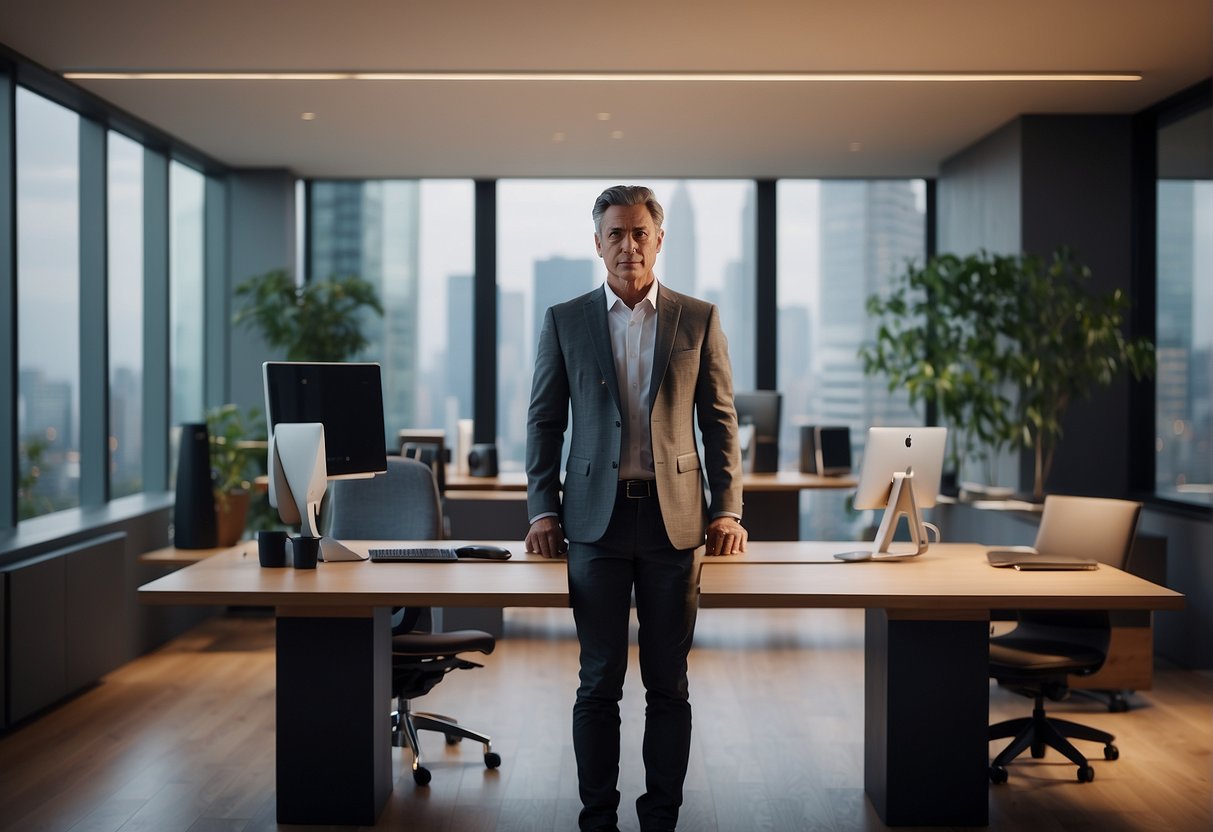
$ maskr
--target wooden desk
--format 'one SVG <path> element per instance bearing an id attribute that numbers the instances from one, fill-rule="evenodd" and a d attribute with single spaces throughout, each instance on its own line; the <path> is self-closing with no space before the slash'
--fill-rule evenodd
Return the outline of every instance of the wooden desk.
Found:
<path id="1" fill-rule="evenodd" d="M 799 496 L 801 491 L 823 489 L 853 489 L 857 484 L 856 478 L 849 476 L 824 476 L 793 471 L 781 471 L 770 473 L 747 473 L 743 475 L 743 523 L 749 531 L 752 540 L 760 541 L 783 540 L 798 540 L 800 536 L 800 513 Z M 464 474 L 455 474 L 448 470 L 446 477 L 446 494 L 449 500 L 485 499 L 488 492 L 516 495 L 521 501 L 526 490 L 526 475 L 520 472 L 503 473 L 495 477 L 474 477 Z M 521 517 L 510 527 L 511 532 L 521 523 L 525 529 L 525 516 Z M 453 525 L 465 525 L 456 521 L 462 518 L 452 517 Z M 479 497 L 471 497 L 475 492 L 480 492 Z M 463 507 L 454 507 L 457 513 Z"/>
<path id="2" fill-rule="evenodd" d="M 900 562 L 841 563 L 831 555 L 853 543 L 755 543 L 748 555 L 704 560 L 699 571 L 702 607 L 835 607 L 865 609 L 865 790 L 883 820 L 890 825 L 985 825 L 988 821 L 988 625 L 990 610 L 1026 608 L 1181 609 L 1184 596 L 1113 568 L 1071 573 L 1020 572 L 990 568 L 977 544 L 936 544 L 922 557 Z M 506 562 L 477 561 L 454 564 L 373 564 L 368 562 L 321 564 L 316 570 L 260 569 L 254 556 L 235 551 L 210 558 L 140 587 L 145 602 L 173 604 L 256 604 L 277 606 L 277 790 L 279 823 L 374 824 L 391 788 L 391 760 L 385 716 L 390 710 L 388 607 L 395 605 L 564 606 L 568 603 L 565 564 L 525 555 Z"/>
<path id="3" fill-rule="evenodd" d="M 209 558 L 216 555 L 235 550 L 242 550 L 246 547 L 251 547 L 251 552 L 256 555 L 256 541 L 241 541 L 234 546 L 199 549 L 186 549 L 170 546 L 140 554 L 138 558 L 138 562 L 166 566 L 186 566 Z"/>

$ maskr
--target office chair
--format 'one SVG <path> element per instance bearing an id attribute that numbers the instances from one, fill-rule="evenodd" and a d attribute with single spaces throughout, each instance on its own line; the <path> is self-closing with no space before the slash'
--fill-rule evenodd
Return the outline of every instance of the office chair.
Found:
<path id="1" fill-rule="evenodd" d="M 999 684 L 1036 700 L 1032 716 L 998 723 L 989 727 L 989 739 L 1015 738 L 992 762 L 988 773 L 993 784 L 1007 781 L 1007 765 L 1027 748 L 1034 758 L 1042 758 L 1048 746 L 1057 750 L 1078 766 L 1077 779 L 1086 783 L 1094 779 L 1094 769 L 1069 740 L 1073 738 L 1103 743 L 1105 760 L 1115 760 L 1120 756 L 1112 734 L 1066 720 L 1047 717 L 1044 707 L 1044 698 L 1060 701 L 1069 695 L 1068 676 L 1098 672 L 1105 662 L 1110 638 L 1110 619 L 1107 611 L 1049 611 L 1020 611 L 1013 631 L 990 638 L 990 674 Z M 1035 548 L 1043 553 L 1092 558 L 1119 569 L 1125 564 L 1134 538 L 1142 504 L 1123 500 L 1060 496 L 1046 496 Z"/>
<path id="2" fill-rule="evenodd" d="M 492 770 L 500 765 L 500 756 L 491 750 L 491 737 L 459 725 L 454 718 L 438 714 L 412 711 L 411 701 L 430 691 L 450 670 L 483 667 L 458 655 L 470 652 L 490 654 L 496 645 L 493 635 L 479 630 L 432 633 L 429 608 L 408 608 L 394 611 L 392 622 L 392 696 L 397 701 L 391 716 L 392 746 L 410 748 L 413 756 L 413 778 L 418 785 L 427 785 L 432 775 L 423 765 L 417 731 L 426 730 L 444 733 L 448 746 L 467 738 L 482 743 L 485 765 Z M 437 485 L 431 468 L 415 459 L 391 456 L 387 457 L 387 473 L 373 479 L 339 480 L 330 483 L 331 536 L 350 539 L 433 540 L 442 538 L 442 515 Z"/>

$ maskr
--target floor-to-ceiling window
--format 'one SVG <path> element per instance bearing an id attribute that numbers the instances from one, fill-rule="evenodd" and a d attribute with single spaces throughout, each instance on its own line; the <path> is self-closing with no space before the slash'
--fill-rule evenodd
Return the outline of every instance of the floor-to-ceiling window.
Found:
<path id="1" fill-rule="evenodd" d="M 501 180 L 497 187 L 498 319 L 498 453 L 502 471 L 523 470 L 526 423 L 535 350 L 544 312 L 548 306 L 578 296 L 601 284 L 606 276 L 594 249 L 592 207 L 601 190 L 626 180 Z M 665 212 L 663 245 L 655 270 L 658 280 L 673 289 L 717 303 L 729 346 L 736 390 L 749 389 L 755 385 L 755 183 L 749 180 L 657 180 L 638 183 L 650 186 Z"/>
<path id="2" fill-rule="evenodd" d="M 143 402 L 143 146 L 111 130 L 107 140 L 108 330 L 110 435 L 109 440 L 109 473 L 111 498 L 137 493 L 142 488 Z"/>
<path id="3" fill-rule="evenodd" d="M 1157 183 L 1157 365 L 1155 411 L 1155 488 L 1160 497 L 1208 506 L 1213 504 L 1213 287 L 1213 123 L 1208 105 L 1177 118 L 1164 118 L 1158 130 Z"/>
<path id="4" fill-rule="evenodd" d="M 310 188 L 307 274 L 314 280 L 355 275 L 374 284 L 384 307 L 384 317 L 366 316 L 366 333 L 371 343 L 361 358 L 382 363 L 387 440 L 392 447 L 401 428 L 443 428 L 452 443 L 458 434 L 458 420 L 472 417 L 473 183 L 469 180 L 387 180 L 383 181 L 315 181 Z"/>
<path id="5" fill-rule="evenodd" d="M 866 377 L 857 354 L 861 344 L 875 335 L 864 306 L 868 296 L 884 290 L 911 258 L 921 263 L 925 252 L 925 183 L 921 180 L 782 180 L 777 183 L 777 225 L 778 389 L 783 393 L 783 416 L 780 443 L 781 468 L 797 468 L 803 425 L 849 426 L 857 463 L 869 425 L 923 424 L 925 415 L 910 408 L 906 394 L 889 394 L 885 379 Z M 809 539 L 845 539 L 859 519 L 844 509 L 845 492 L 806 493 L 802 498 L 802 534 Z"/>
<path id="6" fill-rule="evenodd" d="M 79 505 L 80 344 L 79 339 L 79 156 L 78 116 L 73 112 L 23 88 L 18 88 L 16 100 L 17 289 L 18 297 L 18 518 L 23 519 Z"/>
<path id="7" fill-rule="evenodd" d="M 170 221 L 169 231 L 170 367 L 170 425 L 175 429 L 183 423 L 201 421 L 204 416 L 204 384 L 205 350 L 203 331 L 205 252 L 205 178 L 202 173 L 176 160 L 170 163 L 169 187 Z"/>

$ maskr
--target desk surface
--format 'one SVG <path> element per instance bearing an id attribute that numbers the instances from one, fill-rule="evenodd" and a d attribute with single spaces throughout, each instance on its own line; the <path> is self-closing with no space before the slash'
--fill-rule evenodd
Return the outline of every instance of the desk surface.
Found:
<path id="1" fill-rule="evenodd" d="M 811 489 L 848 489 L 857 486 L 857 478 L 850 476 L 824 476 L 793 471 L 781 471 L 770 473 L 743 473 L 743 490 L 755 492 L 766 491 L 797 491 Z M 448 492 L 469 490 L 488 491 L 526 491 L 526 475 L 521 472 L 506 472 L 493 477 L 475 477 L 465 474 L 459 474 L 448 468 L 446 472 L 445 487 Z"/>
<path id="2" fill-rule="evenodd" d="M 945 619 L 948 612 L 1031 608 L 1182 609 L 1183 595 L 1111 567 L 1072 572 L 1024 572 L 990 567 L 984 558 L 987 547 L 976 544 L 934 544 L 926 554 L 906 561 L 843 563 L 831 557 L 849 544 L 826 542 L 756 542 L 745 555 L 702 559 L 700 604 L 704 607 L 760 608 L 767 607 L 869 608 L 936 611 Z M 140 587 L 142 601 L 163 604 L 229 604 L 295 607 L 367 608 L 399 605 L 564 607 L 568 604 L 565 562 L 524 554 L 520 542 L 502 542 L 515 553 L 513 560 L 398 564 L 362 562 L 321 563 L 316 570 L 262 569 L 252 547 L 239 547 L 184 568 Z M 346 541 L 354 549 L 377 545 L 373 541 Z M 444 541 L 443 545 L 459 545 L 462 541 Z"/>

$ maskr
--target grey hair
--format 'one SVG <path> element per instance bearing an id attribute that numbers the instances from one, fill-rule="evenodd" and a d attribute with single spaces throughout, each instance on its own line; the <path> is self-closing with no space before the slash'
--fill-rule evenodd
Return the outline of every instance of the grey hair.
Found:
<path id="1" fill-rule="evenodd" d="M 597 231 L 601 232 L 601 219 L 609 207 L 643 205 L 647 207 L 657 229 L 662 228 L 665 212 L 650 188 L 643 186 L 632 186 L 618 185 L 605 189 L 595 201 L 592 212 L 592 217 Z"/>

